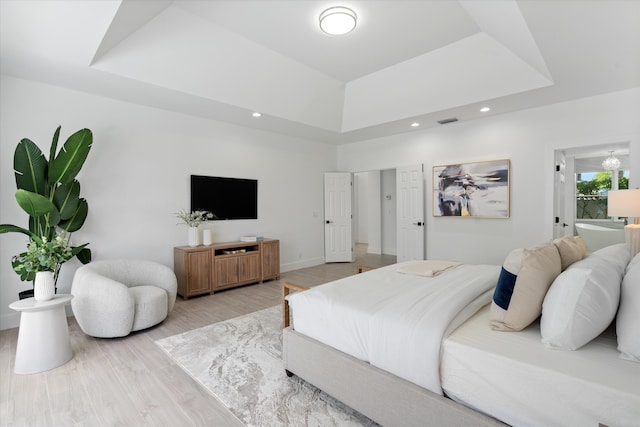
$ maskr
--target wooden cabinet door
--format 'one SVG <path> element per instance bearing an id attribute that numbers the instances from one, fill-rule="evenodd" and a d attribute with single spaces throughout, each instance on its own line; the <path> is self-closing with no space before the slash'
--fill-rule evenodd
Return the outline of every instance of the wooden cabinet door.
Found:
<path id="1" fill-rule="evenodd" d="M 267 241 L 263 242 L 262 249 L 262 255 L 263 259 L 262 268 L 262 280 L 274 278 L 279 278 L 280 272 L 279 245 L 279 241 L 275 240 L 276 241 Z"/>
<path id="2" fill-rule="evenodd" d="M 252 254 L 243 255 L 238 257 L 238 278 L 239 282 L 245 282 L 260 281 L 261 277 L 261 261 L 259 253 L 250 253 Z"/>
<path id="3" fill-rule="evenodd" d="M 238 257 L 234 257 L 222 258 L 216 258 L 215 263 L 215 287 L 217 288 L 226 286 L 234 284 L 239 281 L 238 272 Z"/>
<path id="4" fill-rule="evenodd" d="M 192 296 L 206 293 L 210 293 L 213 285 L 211 263 L 211 251 L 205 248 L 174 247 L 174 271 L 177 281 L 177 293 L 181 296 L 186 299 Z"/>
<path id="5" fill-rule="evenodd" d="M 191 252 L 187 254 L 188 259 L 187 286 L 186 294 L 190 295 L 209 292 L 210 290 L 210 251 L 200 251 L 198 252 Z"/>

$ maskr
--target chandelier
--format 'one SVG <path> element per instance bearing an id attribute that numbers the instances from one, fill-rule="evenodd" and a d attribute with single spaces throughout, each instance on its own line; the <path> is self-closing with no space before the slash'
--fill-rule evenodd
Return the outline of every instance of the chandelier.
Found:
<path id="1" fill-rule="evenodd" d="M 609 151 L 609 157 L 606 158 L 602 163 L 603 170 L 604 169 L 610 171 L 619 169 L 621 164 L 620 160 L 617 158 L 613 156 L 613 151 Z"/>

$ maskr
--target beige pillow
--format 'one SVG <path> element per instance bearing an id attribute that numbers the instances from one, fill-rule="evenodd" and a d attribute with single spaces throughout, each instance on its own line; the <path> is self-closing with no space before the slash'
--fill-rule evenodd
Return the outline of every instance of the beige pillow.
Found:
<path id="1" fill-rule="evenodd" d="M 582 252 L 582 249 L 579 244 L 574 238 L 573 236 L 568 236 L 553 240 L 553 244 L 555 245 L 560 255 L 561 265 L 561 270 L 564 271 L 568 267 L 575 262 L 580 261 L 584 256 Z M 585 251 L 586 253 L 586 246 Z"/>
<path id="2" fill-rule="evenodd" d="M 574 236 L 573 238 L 580 248 L 582 256 L 582 258 L 586 257 L 587 252 L 587 248 L 583 238 L 579 236 Z"/>
<path id="3" fill-rule="evenodd" d="M 542 311 L 542 304 L 547 291 L 554 280 L 561 273 L 561 263 L 559 251 L 554 244 L 550 243 L 537 247 L 528 249 L 524 248 L 515 249 L 506 258 L 495 289 L 490 311 L 490 318 L 492 329 L 503 331 L 520 331 L 537 319 Z"/>

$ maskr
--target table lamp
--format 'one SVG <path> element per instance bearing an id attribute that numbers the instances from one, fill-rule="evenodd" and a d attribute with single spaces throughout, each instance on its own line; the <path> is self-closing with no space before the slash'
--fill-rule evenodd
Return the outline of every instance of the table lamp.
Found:
<path id="1" fill-rule="evenodd" d="M 608 192 L 608 216 L 627 217 L 629 223 L 624 227 L 625 233 L 625 240 L 633 258 L 640 250 L 640 225 L 638 219 L 640 216 L 640 189 L 630 189 L 628 190 L 612 190 Z"/>

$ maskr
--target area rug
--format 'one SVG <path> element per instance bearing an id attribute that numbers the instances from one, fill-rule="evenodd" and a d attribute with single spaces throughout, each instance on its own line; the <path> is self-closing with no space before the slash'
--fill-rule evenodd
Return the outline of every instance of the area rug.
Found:
<path id="1" fill-rule="evenodd" d="M 282 360 L 281 306 L 276 306 L 156 341 L 158 345 L 166 351 L 172 359 L 219 400 L 239 419 L 247 426 L 376 426 L 377 424 L 318 389 L 295 376 L 286 377 Z"/>

